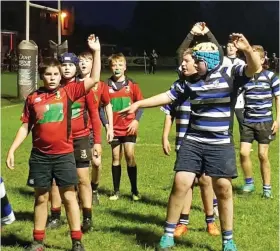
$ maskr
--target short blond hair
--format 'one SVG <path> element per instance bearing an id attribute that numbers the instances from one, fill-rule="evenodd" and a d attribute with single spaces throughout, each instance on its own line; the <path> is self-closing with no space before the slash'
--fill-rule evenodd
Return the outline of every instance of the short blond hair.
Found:
<path id="1" fill-rule="evenodd" d="M 124 53 L 118 53 L 116 54 L 112 54 L 108 59 L 108 60 L 110 67 L 113 63 L 114 62 L 118 60 L 124 61 L 125 65 L 126 63 L 126 59 L 124 55 L 122 54 Z"/>
<path id="2" fill-rule="evenodd" d="M 262 59 L 265 58 L 265 54 L 263 46 L 259 45 L 253 45 L 252 48 L 254 52 L 258 52 L 260 56 Z"/>
<path id="3" fill-rule="evenodd" d="M 183 57 L 187 55 L 191 55 L 192 57 L 193 53 L 193 49 L 191 48 L 183 48 L 179 51 L 178 55 L 178 59 L 180 64 L 183 60 Z"/>
<path id="4" fill-rule="evenodd" d="M 79 59 L 83 58 L 93 60 L 92 53 L 88 51 L 87 51 L 80 53 L 78 57 Z"/>

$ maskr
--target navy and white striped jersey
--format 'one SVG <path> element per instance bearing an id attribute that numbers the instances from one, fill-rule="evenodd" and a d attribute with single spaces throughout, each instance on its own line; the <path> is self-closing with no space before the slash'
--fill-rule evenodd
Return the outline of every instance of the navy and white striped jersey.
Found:
<path id="1" fill-rule="evenodd" d="M 10 203 L 9 202 L 6 192 L 4 184 L 2 177 L 0 179 L 0 187 L 1 205 L 1 226 L 10 224 L 15 221 L 15 217 Z"/>
<path id="2" fill-rule="evenodd" d="M 186 134 L 188 139 L 210 144 L 225 144 L 232 143 L 233 112 L 237 96 L 237 91 L 241 84 L 245 84 L 249 79 L 245 76 L 245 65 L 235 65 L 230 67 L 221 67 L 207 75 L 205 79 L 202 79 L 194 83 L 190 83 L 186 81 L 184 86 L 176 85 L 174 89 L 167 91 L 167 94 L 173 101 L 178 100 L 189 100 L 191 104 L 191 109 L 190 124 Z M 238 81 L 238 84 L 233 84 L 233 81 L 235 77 L 245 81 Z"/>
<path id="3" fill-rule="evenodd" d="M 181 145 L 187 131 L 189 123 L 190 115 L 191 111 L 190 102 L 186 100 L 181 100 L 181 103 L 179 99 L 171 104 L 167 104 L 167 105 L 161 107 L 161 109 L 165 114 L 169 115 L 174 119 L 176 120 L 176 133 L 175 150 L 178 151 Z M 174 89 L 177 85 L 184 85 L 184 82 L 178 80 L 172 85 L 170 89 Z"/>
<path id="4" fill-rule="evenodd" d="M 278 77 L 272 72 L 267 70 L 263 70 L 263 71 L 255 75 L 249 82 L 245 84 L 243 88 L 245 91 L 244 95 L 245 99 L 244 122 L 249 122 L 254 123 L 271 121 L 273 120 L 272 109 L 272 102 L 273 96 L 279 96 L 280 94 L 279 86 L 280 82 Z"/>

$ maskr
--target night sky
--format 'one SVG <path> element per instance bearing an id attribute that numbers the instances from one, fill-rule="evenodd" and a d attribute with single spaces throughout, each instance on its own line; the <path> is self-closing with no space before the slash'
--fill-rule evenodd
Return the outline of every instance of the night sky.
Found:
<path id="1" fill-rule="evenodd" d="M 210 29 L 216 37 L 220 44 L 225 45 L 228 40 L 229 34 L 233 32 L 238 32 L 243 33 L 250 43 L 263 45 L 270 53 L 275 52 L 279 55 L 278 51 L 279 47 L 279 2 L 265 1 L 197 1 L 140 1 L 136 2 L 128 1 L 71 1 L 61 0 L 62 5 L 62 9 L 69 9 L 73 6 L 75 10 L 75 27 L 73 36 L 66 38 L 70 41 L 70 45 L 78 46 L 81 37 L 87 36 L 88 32 L 94 31 L 102 38 L 104 43 L 112 43 L 124 46 L 130 46 L 138 50 L 157 48 L 158 51 L 172 56 L 191 28 L 194 23 L 198 21 L 205 21 Z M 2 28 L 4 29 L 24 31 L 25 17 L 24 2 L 13 2 L 2 2 Z M 31 2 L 57 8 L 57 1 L 41 1 L 31 0 Z M 5 3 L 10 3 L 11 8 L 19 12 L 14 13 L 3 11 Z"/>
<path id="2" fill-rule="evenodd" d="M 137 2 L 131 1 L 78 1 L 69 1 L 61 0 L 62 7 L 69 7 L 74 6 L 75 10 L 75 16 L 77 25 L 78 24 L 90 26 L 91 25 L 97 26 L 98 25 L 110 25 L 116 28 L 120 29 L 124 29 L 128 27 L 131 20 L 133 16 L 133 12 Z M 39 3 L 47 6 L 57 8 L 57 2 L 53 1 L 40 1 Z"/>

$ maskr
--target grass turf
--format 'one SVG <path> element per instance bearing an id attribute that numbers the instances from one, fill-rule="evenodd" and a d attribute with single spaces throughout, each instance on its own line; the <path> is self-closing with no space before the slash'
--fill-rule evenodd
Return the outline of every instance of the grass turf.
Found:
<path id="1" fill-rule="evenodd" d="M 138 182 L 140 191 L 143 197 L 142 201 L 133 203 L 130 199 L 130 186 L 126 171 L 126 163 L 122 161 L 121 200 L 114 202 L 108 200 L 108 195 L 112 188 L 110 146 L 103 141 L 103 165 L 101 184 L 101 204 L 93 209 L 94 223 L 94 231 L 84 235 L 83 240 L 86 250 L 130 251 L 153 250 L 163 232 L 166 210 L 166 206 L 173 179 L 173 166 L 175 158 L 174 151 L 169 158 L 163 155 L 161 144 L 161 136 L 164 118 L 164 114 L 156 107 L 145 111 L 140 123 L 139 135 L 136 147 L 136 159 L 139 170 Z M 5 169 L 5 160 L 8 149 L 20 124 L 19 118 L 22 111 L 22 104 L 13 99 L 7 98 L 16 95 L 16 75 L 4 73 L 1 77 L 1 86 L 2 92 L 6 98 L 2 100 L 1 110 L 2 120 L 1 156 L 2 172 L 8 195 L 13 207 L 17 221 L 10 225 L 5 227 L 1 237 L 1 247 L 3 251 L 20 250 L 32 241 L 33 217 L 33 190 L 25 185 L 28 173 L 28 162 L 31 146 L 31 137 L 28 137 L 15 154 L 15 171 Z M 234 237 L 239 251 L 274 251 L 279 250 L 278 232 L 279 220 L 278 208 L 279 188 L 278 179 L 279 169 L 279 141 L 273 142 L 270 148 L 270 157 L 272 174 L 273 200 L 265 200 L 261 198 L 262 189 L 261 178 L 257 156 L 257 145 L 253 144 L 252 160 L 254 167 L 254 175 L 256 187 L 256 192 L 249 196 L 241 195 L 236 188 L 244 183 L 239 163 L 239 145 L 238 126 L 235 126 L 234 131 L 239 177 L 233 181 L 234 199 Z M 198 187 L 196 188 L 190 218 L 189 233 L 177 242 L 176 250 L 209 251 L 221 251 L 221 237 L 210 237 L 205 231 L 204 215 Z M 138 82 L 145 97 L 167 90 L 176 78 L 175 72 L 159 72 L 155 75 L 148 75 L 138 72 L 130 72 L 127 74 Z M 70 250 L 71 244 L 68 227 L 66 224 L 58 230 L 47 230 L 46 240 L 47 250 Z M 170 142 L 174 143 L 175 137 L 175 128 L 173 128 L 170 138 Z M 103 79 L 109 75 L 105 72 Z M 64 209 L 63 217 L 66 221 Z"/>

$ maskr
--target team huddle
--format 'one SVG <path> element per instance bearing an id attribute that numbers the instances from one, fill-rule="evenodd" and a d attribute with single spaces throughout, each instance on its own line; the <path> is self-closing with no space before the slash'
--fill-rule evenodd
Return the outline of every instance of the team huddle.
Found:
<path id="1" fill-rule="evenodd" d="M 178 71 L 179 78 L 173 83 L 168 91 L 144 100 L 139 85 L 126 76 L 126 60 L 122 54 L 114 54 L 108 59 L 112 76 L 104 82 L 100 80 L 101 63 L 99 39 L 93 35 L 88 36 L 88 45 L 91 51 L 82 53 L 78 56 L 72 53 L 64 53 L 59 59 L 45 58 L 39 67 L 39 73 L 44 85 L 27 97 L 21 118 L 22 124 L 9 150 L 6 162 L 8 168 L 14 169 L 14 153 L 28 135 L 32 131 L 32 149 L 29 161 L 29 174 L 27 184 L 34 188 L 35 194 L 33 242 L 28 251 L 41 251 L 45 249 L 44 242 L 46 228 L 58 228 L 61 224 L 61 207 L 63 202 L 70 230 L 73 251 L 83 251 L 82 235 L 92 230 L 92 204 L 99 204 L 98 190 L 101 171 L 101 124 L 105 127 L 107 140 L 112 150 L 112 170 L 113 192 L 109 199 L 113 201 L 120 199 L 121 161 L 123 153 L 127 164 L 127 171 L 131 186 L 131 201 L 142 200 L 137 185 L 137 165 L 135 159 L 135 144 L 137 139 L 138 125 L 145 108 L 160 106 L 165 115 L 162 143 L 164 153 L 169 155 L 170 145 L 168 138 L 173 121 L 176 120 L 176 160 L 174 168 L 175 173 L 172 190 L 169 197 L 164 233 L 156 247 L 157 251 L 168 251 L 175 246 L 174 238 L 178 238 L 187 232 L 194 185 L 196 182 L 200 187 L 205 214 L 206 230 L 212 236 L 222 235 L 222 251 L 236 251 L 237 247 L 233 239 L 233 212 L 232 179 L 237 177 L 235 150 L 233 140 L 233 116 L 235 111 L 239 122 L 240 134 L 240 157 L 245 179 L 243 191 L 249 193 L 255 190 L 250 157 L 252 143 L 255 139 L 259 145 L 259 157 L 263 182 L 263 197 L 267 199 L 272 198 L 270 178 L 270 165 L 268 157 L 269 143 L 273 140 L 278 129 L 280 117 L 279 86 L 279 79 L 274 73 L 262 68 L 264 61 L 264 49 L 260 46 L 251 46 L 243 35 L 238 33 L 231 34 L 226 58 L 221 47 L 205 23 L 196 23 L 177 51 L 180 64 Z M 236 59 L 236 50 L 242 51 L 246 58 L 246 62 Z M 205 36 L 207 41 L 198 43 L 192 46 L 196 36 Z M 273 97 L 275 97 L 276 119 L 272 116 Z M 221 232 L 214 221 L 218 216 L 220 220 Z M 50 199 L 51 211 L 48 220 L 48 205 Z M 83 215 L 82 225 L 80 219 L 80 207 Z M 90 164 L 92 169 L 90 178 Z"/>

